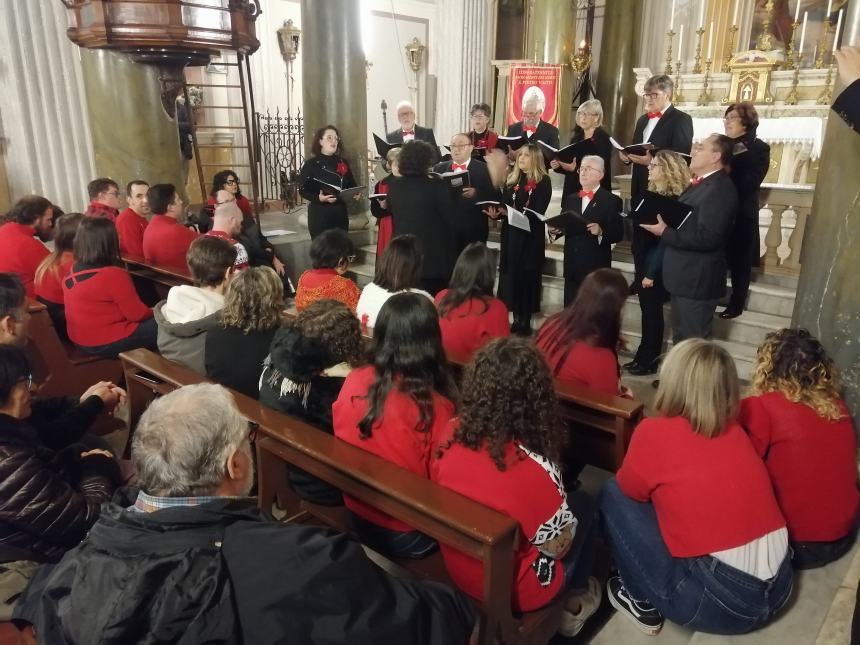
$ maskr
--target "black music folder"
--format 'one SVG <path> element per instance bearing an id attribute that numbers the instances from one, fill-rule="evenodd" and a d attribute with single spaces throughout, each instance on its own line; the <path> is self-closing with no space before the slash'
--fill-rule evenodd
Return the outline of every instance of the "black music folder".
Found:
<path id="1" fill-rule="evenodd" d="M 549 145 L 542 141 L 537 141 L 547 161 L 551 161 L 555 159 L 565 163 L 571 163 L 575 160 L 577 156 L 581 157 L 596 154 L 596 148 L 592 139 L 588 138 L 568 145 L 559 149 Z"/>
<path id="2" fill-rule="evenodd" d="M 517 150 L 530 142 L 530 138 L 524 132 L 518 136 L 498 136 L 497 148 L 501 149 L 506 152 L 510 150 Z"/>
<path id="3" fill-rule="evenodd" d="M 669 226 L 676 229 L 680 228 L 692 213 L 693 208 L 689 205 L 672 198 L 649 191 L 646 191 L 643 198 L 635 208 L 637 224 L 657 224 L 657 214 L 662 216 L 663 221 Z"/>
<path id="4" fill-rule="evenodd" d="M 403 143 L 390 143 L 380 137 L 374 133 L 373 136 L 377 152 L 379 156 L 384 159 L 387 155 L 390 150 L 395 148 L 402 147 Z"/>
<path id="5" fill-rule="evenodd" d="M 643 155 L 649 152 L 653 155 L 660 149 L 653 144 L 648 142 L 630 145 L 628 146 L 623 146 L 617 142 L 614 138 L 610 137 L 610 142 L 615 149 L 626 154 Z"/>

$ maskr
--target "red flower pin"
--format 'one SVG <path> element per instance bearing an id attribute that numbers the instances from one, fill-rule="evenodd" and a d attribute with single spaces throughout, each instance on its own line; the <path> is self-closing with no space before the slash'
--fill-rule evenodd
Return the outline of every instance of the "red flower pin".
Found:
<path id="1" fill-rule="evenodd" d="M 342 176 L 342 177 L 346 175 L 348 171 L 348 167 L 346 163 L 342 160 L 338 162 L 336 168 L 336 172 Z"/>
<path id="2" fill-rule="evenodd" d="M 536 187 L 536 182 L 533 180 L 528 180 L 525 186 L 525 189 L 527 193 L 531 193 Z"/>

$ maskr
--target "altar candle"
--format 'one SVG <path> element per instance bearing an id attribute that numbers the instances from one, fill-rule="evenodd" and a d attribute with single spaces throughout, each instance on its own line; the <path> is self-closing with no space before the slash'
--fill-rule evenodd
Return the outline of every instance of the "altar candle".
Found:
<path id="1" fill-rule="evenodd" d="M 683 53 L 682 50 L 683 39 L 684 27 L 683 23 L 679 28 L 679 38 L 677 51 L 678 53 L 678 61 L 682 60 Z M 841 11 L 840 13 L 840 20 L 841 18 Z M 835 40 L 834 45 L 835 47 Z M 838 28 L 837 31 L 838 34 Z"/>
<path id="2" fill-rule="evenodd" d="M 738 23 L 738 17 L 740 0 L 736 0 L 734 9 L 734 13 L 732 21 L 732 26 L 736 26 Z"/>
<path id="3" fill-rule="evenodd" d="M 801 33 L 800 44 L 798 50 L 798 55 L 802 56 L 805 38 L 806 27 L 807 25 L 808 12 L 804 12 L 804 16 L 803 21 Z"/>
<path id="4" fill-rule="evenodd" d="M 672 0 L 672 3 L 670 11 L 670 18 L 669 31 L 671 32 L 673 29 L 674 22 L 675 0 Z"/>
<path id="5" fill-rule="evenodd" d="M 700 0 L 700 12 L 698 24 L 700 28 L 704 28 L 705 5 L 705 0 Z"/>
<path id="6" fill-rule="evenodd" d="M 838 49 L 837 43 L 838 44 L 841 26 L 843 15 L 844 9 L 840 9 L 837 22 L 835 33 L 834 32 L 833 51 L 834 55 Z"/>
<path id="7" fill-rule="evenodd" d="M 825 19 L 829 19 L 830 16 L 832 12 L 832 0 L 829 0 L 825 17 Z"/>
<path id="8" fill-rule="evenodd" d="M 799 22 L 799 18 L 800 8 L 803 0 L 798 0 L 796 5 L 793 22 L 798 23 Z"/>
<path id="9" fill-rule="evenodd" d="M 714 35 L 714 21 L 712 21 L 710 25 L 709 36 L 708 50 L 708 54 L 707 58 L 712 61 L 713 57 Z"/>

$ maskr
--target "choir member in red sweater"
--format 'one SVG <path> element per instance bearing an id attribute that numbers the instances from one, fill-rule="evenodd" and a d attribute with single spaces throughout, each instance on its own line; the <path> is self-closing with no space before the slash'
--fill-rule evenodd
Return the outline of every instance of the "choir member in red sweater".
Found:
<path id="1" fill-rule="evenodd" d="M 601 585 L 590 576 L 595 548 L 595 505 L 585 492 L 579 491 L 568 498 L 559 466 L 567 431 L 559 416 L 551 375 L 541 355 L 530 340 L 516 337 L 493 340 L 477 353 L 464 372 L 458 416 L 447 426 L 449 435 L 431 462 L 431 479 L 516 520 L 519 525 L 519 543 L 515 545 L 514 580 L 512 603 L 513 611 L 532 611 L 547 605 L 560 596 L 577 593 L 567 598 L 560 633 L 572 638 L 601 604 Z M 440 546 L 451 578 L 464 591 L 478 599 L 484 600 L 482 565 L 478 560 L 444 544 Z"/>
<path id="2" fill-rule="evenodd" d="M 621 312 L 628 293 L 628 286 L 622 274 L 616 269 L 601 268 L 589 274 L 582 283 L 575 299 L 569 306 L 546 321 L 538 333 L 536 343 L 546 357 L 554 377 L 561 381 L 588 387 L 608 394 L 630 396 L 630 390 L 620 384 L 620 373 L 616 351 L 620 342 Z"/>
<path id="3" fill-rule="evenodd" d="M 435 299 L 439 313 L 444 350 L 464 355 L 471 355 L 491 339 L 510 336 L 509 312 L 504 303 L 493 296 L 496 268 L 495 258 L 488 248 L 480 242 L 473 242 L 464 249 L 457 260 L 448 289 L 440 291 Z"/>
<path id="4" fill-rule="evenodd" d="M 150 206 L 154 214 L 144 233 L 143 240 L 143 254 L 147 263 L 173 267 L 186 267 L 186 254 L 191 244 L 198 236 L 197 232 L 182 225 L 183 211 L 183 202 L 177 193 L 174 184 L 158 184 L 151 187 L 147 193 Z"/>
<path id="5" fill-rule="evenodd" d="M 109 178 L 98 178 L 91 181 L 88 185 L 88 195 L 91 200 L 84 214 L 88 217 L 104 217 L 115 223 L 119 213 L 119 198 L 120 194 L 118 184 L 113 180 Z"/>
<path id="6" fill-rule="evenodd" d="M 477 103 L 472 106 L 470 110 L 470 127 L 469 138 L 472 146 L 474 146 L 473 154 L 477 153 L 477 156 L 482 157 L 490 150 L 496 148 L 498 141 L 498 134 L 489 128 L 489 124 L 491 115 L 491 109 L 489 105 L 485 103 Z"/>
<path id="7" fill-rule="evenodd" d="M 63 282 L 65 309 L 69 338 L 85 352 L 108 358 L 115 358 L 121 352 L 136 348 L 157 349 L 157 327 L 152 310 L 141 301 L 129 275 L 121 263 L 118 238 L 114 223 L 105 218 L 85 218 L 79 225 L 74 244 L 74 263 L 70 272 Z"/>
<path id="8" fill-rule="evenodd" d="M 448 371 L 435 307 L 427 297 L 413 293 L 402 293 L 392 296 L 382 307 L 374 329 L 371 365 L 351 371 L 345 380 L 338 397 L 332 407 L 334 434 L 341 439 L 390 461 L 422 477 L 428 477 L 430 459 L 454 413 L 455 385 Z M 420 558 L 436 548 L 435 541 L 403 523 L 360 501 L 344 496 L 346 505 L 353 512 L 357 530 L 363 542 L 392 557 Z"/>
<path id="9" fill-rule="evenodd" d="M 782 329 L 768 335 L 759 350 L 752 378 L 752 395 L 741 402 L 739 421 L 747 431 L 757 452 L 764 460 L 779 504 L 787 523 L 795 569 L 807 569 L 822 566 L 839 558 L 850 550 L 856 539 L 859 501 L 856 465 L 856 439 L 851 419 L 843 399 L 839 376 L 833 363 L 818 340 L 802 329 Z"/>
<path id="10" fill-rule="evenodd" d="M 34 282 L 36 299 L 45 305 L 59 336 L 67 340 L 66 322 L 62 282 L 69 273 L 73 264 L 73 246 L 78 227 L 84 215 L 78 213 L 67 213 L 57 219 L 55 226 L 54 249 L 42 262 L 36 270 Z"/>
<path id="11" fill-rule="evenodd" d="M 332 299 L 343 303 L 355 314 L 360 292 L 354 281 L 344 276 L 351 262 L 355 259 L 353 244 L 347 233 L 339 228 L 332 228 L 324 231 L 312 240 L 310 253 L 313 268 L 300 275 L 296 291 L 295 300 L 297 310 L 302 311 L 314 302 L 325 299 Z"/>
<path id="12" fill-rule="evenodd" d="M 240 184 L 238 177 L 232 170 L 226 169 L 215 174 L 207 203 L 213 210 L 220 201 L 217 196 L 218 191 L 224 190 L 230 193 L 234 198 L 244 217 L 253 217 L 253 208 L 248 199 L 241 193 Z"/>
<path id="13" fill-rule="evenodd" d="M 676 345 L 663 360 L 654 406 L 657 416 L 645 419 L 637 426 L 621 468 L 601 492 L 600 509 L 604 534 L 621 576 L 611 577 L 606 587 L 611 604 L 645 633 L 657 634 L 665 617 L 691 630 L 719 634 L 747 633 L 768 623 L 788 600 L 793 587 L 787 528 L 765 467 L 737 419 L 739 384 L 733 360 L 722 347 L 702 339 L 689 339 Z"/>
<path id="14" fill-rule="evenodd" d="M 116 221 L 116 225 L 119 238 L 121 255 L 128 256 L 143 257 L 143 236 L 148 223 L 148 218 L 152 212 L 148 200 L 147 194 L 150 187 L 148 183 L 140 179 L 130 181 L 126 187 L 128 207 L 119 214 Z"/>
<path id="15" fill-rule="evenodd" d="M 378 261 L 393 236 L 393 229 L 392 214 L 388 206 L 387 198 L 383 197 L 370 200 L 370 211 L 377 220 L 377 249 L 376 256 Z M 389 183 L 392 178 L 399 176 L 398 160 L 401 148 L 393 148 L 386 154 L 386 163 L 391 173 L 375 184 L 373 194 L 387 195 L 389 188 Z"/>
<path id="16" fill-rule="evenodd" d="M 37 268 L 50 251 L 43 243 L 52 239 L 53 227 L 54 209 L 50 201 L 43 197 L 31 195 L 20 199 L 6 216 L 6 222 L 0 228 L 0 272 L 17 274 L 25 288 L 27 297 L 34 298 L 34 277 Z"/>

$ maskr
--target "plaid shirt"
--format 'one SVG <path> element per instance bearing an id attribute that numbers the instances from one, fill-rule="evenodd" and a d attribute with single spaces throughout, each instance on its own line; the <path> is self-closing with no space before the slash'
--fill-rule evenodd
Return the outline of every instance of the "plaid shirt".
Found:
<path id="1" fill-rule="evenodd" d="M 195 506 L 205 504 L 217 500 L 225 499 L 245 500 L 252 501 L 254 497 L 230 497 L 212 496 L 190 497 L 162 497 L 149 495 L 140 490 L 134 504 L 129 510 L 134 510 L 140 512 L 153 512 L 167 508 L 181 506 Z"/>

